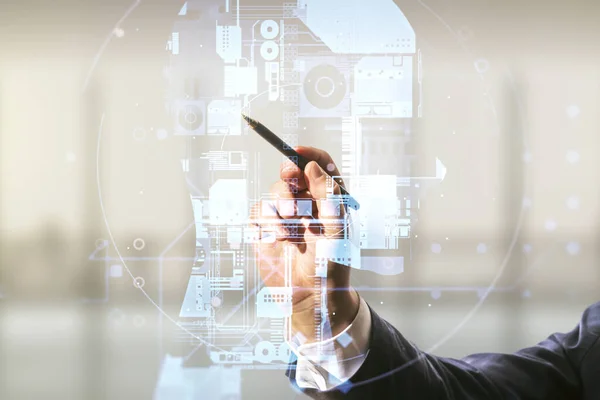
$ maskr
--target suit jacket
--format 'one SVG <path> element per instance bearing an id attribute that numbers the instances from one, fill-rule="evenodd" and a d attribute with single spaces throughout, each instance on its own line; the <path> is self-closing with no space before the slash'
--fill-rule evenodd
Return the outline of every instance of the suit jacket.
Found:
<path id="1" fill-rule="evenodd" d="M 291 364 L 286 374 L 294 386 L 314 399 L 328 400 L 339 399 L 400 399 L 404 400 L 423 399 L 549 400 L 553 399 L 584 400 L 600 400 L 600 301 L 586 309 L 578 326 L 568 333 L 556 333 L 534 346 L 520 350 L 513 354 L 484 353 L 471 355 L 461 360 L 439 357 L 422 352 L 407 340 L 391 325 L 380 317 L 370 308 L 372 324 L 368 355 L 358 372 L 348 381 L 329 391 L 319 391 L 315 389 L 300 389 L 295 382 L 295 363 Z"/>

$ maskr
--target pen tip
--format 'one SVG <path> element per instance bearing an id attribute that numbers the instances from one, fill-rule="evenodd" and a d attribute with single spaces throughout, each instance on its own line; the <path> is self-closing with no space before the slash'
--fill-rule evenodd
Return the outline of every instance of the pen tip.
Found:
<path id="1" fill-rule="evenodd" d="M 259 124 L 254 120 L 246 115 L 242 113 L 243 114 L 241 114 L 244 119 L 247 123 L 253 127 Z"/>

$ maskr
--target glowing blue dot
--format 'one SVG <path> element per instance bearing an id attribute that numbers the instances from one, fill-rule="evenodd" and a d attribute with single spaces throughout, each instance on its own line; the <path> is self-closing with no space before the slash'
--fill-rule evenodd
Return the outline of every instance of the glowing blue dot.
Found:
<path id="1" fill-rule="evenodd" d="M 163 140 L 167 138 L 168 135 L 166 130 L 164 129 L 159 129 L 156 131 L 156 135 L 159 140 Z"/>
<path id="2" fill-rule="evenodd" d="M 580 108 L 576 105 L 569 105 L 566 110 L 567 114 L 570 118 L 574 118 L 578 116 L 580 113 Z"/>
<path id="3" fill-rule="evenodd" d="M 487 252 L 487 245 L 483 243 L 479 243 L 477 246 L 477 253 L 482 254 Z"/>
<path id="4" fill-rule="evenodd" d="M 575 255 L 579 254 L 580 250 L 580 244 L 576 242 L 569 242 L 566 246 L 566 251 L 571 255 Z"/>
<path id="5" fill-rule="evenodd" d="M 579 208 L 579 198 L 576 196 L 569 196 L 571 197 L 567 198 L 566 203 L 567 208 L 574 210 Z"/>
<path id="6" fill-rule="evenodd" d="M 573 164 L 578 162 L 580 158 L 580 157 L 579 153 L 573 150 L 569 151 L 568 151 L 566 155 L 566 158 L 568 162 Z"/>
<path id="7" fill-rule="evenodd" d="M 530 253 L 532 250 L 532 246 L 529 244 L 525 244 L 523 247 L 523 252 L 528 253 Z"/>
<path id="8" fill-rule="evenodd" d="M 554 231 L 557 227 L 557 223 L 553 220 L 547 220 L 544 225 L 546 230 L 550 231 Z"/>
<path id="9" fill-rule="evenodd" d="M 441 296 L 441 291 L 437 290 L 433 290 L 431 293 L 431 297 L 436 300 L 440 298 Z"/>
<path id="10" fill-rule="evenodd" d="M 440 244 L 438 243 L 433 243 L 431 246 L 431 251 L 434 253 L 439 254 L 441 252 L 442 248 Z"/>

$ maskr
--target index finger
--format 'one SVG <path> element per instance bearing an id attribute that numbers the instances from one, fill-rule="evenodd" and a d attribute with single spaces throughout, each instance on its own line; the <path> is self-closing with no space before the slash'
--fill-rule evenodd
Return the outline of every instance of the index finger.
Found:
<path id="1" fill-rule="evenodd" d="M 301 155 L 312 161 L 314 161 L 325 171 L 331 176 L 340 176 L 338 169 L 329 153 L 321 149 L 316 148 L 311 146 L 299 146 L 294 149 Z"/>

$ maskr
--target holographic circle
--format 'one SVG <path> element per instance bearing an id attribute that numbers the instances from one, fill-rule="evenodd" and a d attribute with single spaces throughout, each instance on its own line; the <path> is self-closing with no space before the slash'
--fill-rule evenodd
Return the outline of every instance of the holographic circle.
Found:
<path id="1" fill-rule="evenodd" d="M 279 33 L 279 26 L 277 22 L 273 20 L 266 20 L 261 23 L 260 31 L 262 36 L 266 39 L 270 40 L 276 38 Z"/>
<path id="2" fill-rule="evenodd" d="M 276 59 L 279 55 L 279 46 L 273 41 L 264 41 L 260 48 L 260 53 L 263 58 L 268 61 L 272 61 Z"/>
<path id="3" fill-rule="evenodd" d="M 490 65 L 488 60 L 486 59 L 480 58 L 474 62 L 474 65 L 477 72 L 481 74 L 487 72 L 489 69 Z"/>
<path id="4" fill-rule="evenodd" d="M 145 281 L 143 277 L 136 277 L 135 279 L 134 277 L 133 283 L 134 287 L 141 289 L 145 286 Z"/>
<path id="5" fill-rule="evenodd" d="M 145 241 L 141 238 L 136 238 L 133 242 L 133 248 L 139 251 L 145 248 Z"/>
<path id="6" fill-rule="evenodd" d="M 426 351 L 432 351 L 437 346 L 443 343 L 456 333 L 457 330 L 461 328 L 464 324 L 477 310 L 487 295 L 489 291 L 484 294 L 480 300 L 481 300 L 474 308 L 457 327 L 449 332 L 449 334 L 444 337 L 434 348 Z M 195 338 L 204 343 L 204 341 L 196 335 L 189 331 L 188 332 L 185 328 L 181 328 Z M 503 261 L 500 267 L 500 271 L 498 275 L 499 276 L 504 268 L 506 263 L 507 262 Z M 493 288 L 497 280 L 498 279 L 494 279 L 490 284 L 490 288 Z M 150 297 L 144 292 L 146 295 L 149 301 L 151 301 L 154 305 L 158 307 Z M 263 357 L 271 353 L 267 348 L 266 353 L 264 355 L 264 348 L 263 351 Z M 108 221 L 103 210 L 103 214 L 105 218 L 105 222 L 108 228 Z M 509 252 L 512 251 L 512 247 L 515 245 L 512 242 L 510 247 Z M 516 233 L 520 228 L 520 223 L 519 221 Z M 114 240 L 111 234 L 111 240 L 115 246 Z M 131 274 L 126 265 L 124 265 L 128 272 Z M 98 142 L 100 142 L 101 135 L 99 133 L 99 138 Z M 176 322 L 170 318 L 169 318 L 174 324 Z M 363 382 L 359 382 L 358 384 L 363 384 Z M 448 27 L 451 32 L 453 33 L 451 29 Z M 391 374 L 395 371 L 390 371 Z M 441 22 L 444 20 L 440 18 Z M 87 78 L 86 80 L 86 86 L 87 84 Z M 118 257 L 121 257 L 120 253 Z M 429 9 L 432 13 L 434 12 Z M 422 4 L 424 7 L 426 5 Z M 160 311 L 164 314 L 162 310 Z M 415 184 L 416 187 L 418 184 Z M 129 14 L 124 17 L 123 19 Z M 442 23 L 446 24 L 445 22 Z M 99 179 L 98 182 L 99 185 Z M 100 195 L 100 189 L 99 192 Z"/>

